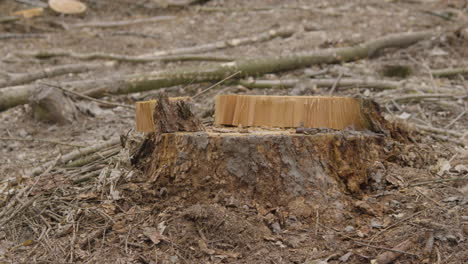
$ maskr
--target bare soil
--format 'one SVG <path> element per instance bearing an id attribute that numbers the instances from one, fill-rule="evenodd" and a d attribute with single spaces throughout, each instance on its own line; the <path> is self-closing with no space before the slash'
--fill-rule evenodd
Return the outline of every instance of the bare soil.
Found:
<path id="1" fill-rule="evenodd" d="M 167 7 L 160 1 L 137 0 L 87 1 L 88 11 L 82 15 L 61 15 L 47 9 L 42 16 L 0 24 L 0 34 L 38 34 L 0 40 L 0 81 L 4 76 L 37 71 L 54 66 L 86 62 L 65 56 L 41 59 L 19 54 L 47 50 L 66 50 L 84 53 L 99 52 L 127 55 L 137 55 L 254 35 L 284 26 L 294 28 L 293 36 L 213 51 L 210 55 L 226 55 L 238 58 L 282 55 L 325 48 L 349 46 L 392 33 L 431 30 L 441 32 L 438 36 L 403 49 L 387 50 L 370 59 L 334 65 L 318 65 L 305 69 L 263 76 L 257 79 L 280 80 L 298 78 L 305 81 L 292 88 L 249 89 L 235 84 L 222 84 L 194 99 L 196 112 L 208 126 L 212 123 L 214 96 L 221 93 L 287 95 L 329 95 L 330 88 L 309 87 L 303 73 L 329 70 L 320 77 L 338 79 L 344 76 L 355 78 L 402 81 L 402 88 L 390 91 L 356 87 L 336 87 L 334 95 L 360 96 L 376 100 L 381 106 L 387 119 L 397 120 L 409 131 L 412 142 L 398 145 L 399 153 L 369 167 L 369 181 L 359 196 L 345 191 L 316 201 L 301 196 L 284 205 L 240 195 L 234 190 L 221 190 L 207 185 L 203 197 L 195 200 L 187 191 L 169 192 L 167 186 L 155 186 L 144 172 L 131 167 L 129 156 L 144 136 L 134 131 L 134 110 L 123 107 L 105 107 L 95 102 L 74 98 L 82 113 L 78 120 L 68 125 L 43 124 L 33 119 L 30 106 L 22 105 L 0 112 L 0 221 L 0 263 L 369 263 L 385 252 L 401 253 L 393 263 L 465 263 L 468 258 L 468 170 L 466 96 L 468 83 L 461 74 L 450 78 L 434 78 L 430 70 L 453 67 L 465 67 L 468 56 L 468 7 L 465 1 L 416 0 L 406 1 L 357 0 L 347 1 L 266 0 L 236 1 L 213 0 L 206 3 L 179 7 Z M 125 74 L 175 69 L 184 66 L 202 67 L 215 62 L 162 62 L 136 63 L 96 60 L 104 65 L 97 70 L 39 80 L 55 85 L 68 81 L 118 77 Z M 127 140 L 124 150 L 105 149 L 93 162 L 80 166 L 53 166 L 39 177 L 29 177 L 27 172 L 40 165 L 57 159 L 81 146 L 91 146 L 122 136 Z M 162 90 L 171 96 L 193 96 L 212 84 L 206 83 L 172 87 L 141 93 L 107 96 L 102 99 L 130 105 L 139 100 L 153 99 Z M 134 20 L 154 16 L 175 16 L 169 20 L 119 27 L 103 28 L 91 27 L 66 29 L 62 26 L 85 22 Z M 447 98 L 430 98 L 406 101 L 384 99 L 418 93 L 407 89 L 422 87 L 434 94 L 463 93 L 465 97 Z M 0 17 L 31 7 L 12 0 L 0 0 Z M 382 71 L 389 65 L 405 65 L 411 68 L 411 75 L 403 77 L 382 76 Z M 461 137 L 424 131 L 416 125 L 428 126 L 457 132 Z M 7 207 L 23 189 L 27 191 L 12 208 Z M 410 248 L 388 250 L 408 240 Z M 82 181 L 74 181 L 91 171 L 97 174 Z"/>

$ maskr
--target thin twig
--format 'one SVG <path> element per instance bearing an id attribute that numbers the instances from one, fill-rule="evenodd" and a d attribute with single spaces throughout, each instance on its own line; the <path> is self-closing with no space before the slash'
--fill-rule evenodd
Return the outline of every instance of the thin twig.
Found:
<path id="1" fill-rule="evenodd" d="M 76 28 L 97 27 L 103 28 L 116 27 L 135 25 L 146 23 L 156 22 L 170 20 L 177 18 L 174 16 L 157 16 L 155 17 L 149 18 L 135 19 L 137 20 L 119 21 L 93 22 L 85 23 L 79 23 L 70 25 L 62 24 L 65 29 Z"/>
<path id="2" fill-rule="evenodd" d="M 412 218 L 413 218 L 418 215 L 425 211 L 425 209 L 423 209 L 409 216 L 398 221 L 391 225 L 390 225 L 373 236 L 370 240 L 371 242 L 380 235 L 387 231 L 388 230 Z"/>
<path id="3" fill-rule="evenodd" d="M 417 101 L 425 99 L 438 98 L 454 98 L 463 97 L 467 95 L 455 94 L 431 94 L 427 93 L 429 94 L 425 94 L 407 95 L 398 97 L 387 99 L 387 101 L 392 100 L 404 102 L 407 102 L 413 100 L 417 100 Z"/>
<path id="4" fill-rule="evenodd" d="M 443 128 L 447 129 L 457 122 L 457 121 L 467 113 L 467 110 L 465 110 L 456 117 L 448 124 Z"/>
<path id="5" fill-rule="evenodd" d="M 92 70 L 101 67 L 101 65 L 95 64 L 71 64 L 69 65 L 62 65 L 57 67 L 47 68 L 31 73 L 21 74 L 14 75 L 14 76 L 5 80 L 0 80 L 0 88 L 10 86 L 15 86 L 32 82 L 39 79 L 48 78 L 67 74 L 72 73 L 80 73 Z"/>
<path id="6" fill-rule="evenodd" d="M 44 59 L 59 56 L 66 56 L 82 60 L 103 59 L 114 60 L 138 63 L 149 62 L 166 59 L 170 60 L 171 56 L 178 55 L 202 53 L 205 52 L 222 49 L 255 43 L 264 42 L 271 40 L 277 37 L 287 38 L 291 36 L 294 32 L 293 28 L 286 27 L 275 30 L 270 30 L 266 32 L 259 33 L 255 35 L 242 38 L 237 38 L 199 45 L 195 46 L 179 48 L 168 50 L 157 51 L 152 53 L 144 54 L 136 56 L 132 56 L 117 54 L 111 54 L 102 52 L 88 53 L 76 53 L 72 51 L 67 51 L 61 50 L 51 51 L 47 50 L 30 53 L 20 53 L 20 55 L 34 56 L 35 57 Z"/>
<path id="7" fill-rule="evenodd" d="M 196 98 L 197 97 L 211 89 L 215 87 L 229 79 L 239 74 L 240 73 L 242 72 L 240 71 L 238 71 L 234 73 L 225 78 L 218 82 L 205 89 L 197 94 L 193 96 L 192 95 L 192 99 Z"/>
<path id="8" fill-rule="evenodd" d="M 463 134 L 460 133 L 456 131 L 452 130 L 436 128 L 437 127 L 427 126 L 423 125 L 415 124 L 416 128 L 433 133 L 447 135 L 459 138 L 463 137 Z"/>
<path id="9" fill-rule="evenodd" d="M 331 88 L 329 92 L 329 95 L 332 95 L 334 92 L 341 79 L 343 75 L 343 73 L 341 72 Z"/>
<path id="10" fill-rule="evenodd" d="M 351 87 L 368 88 L 376 90 L 385 90 L 396 89 L 400 88 L 401 84 L 400 82 L 392 81 L 366 80 L 368 79 L 341 78 L 338 84 L 336 79 L 326 78 L 312 78 L 306 80 L 308 86 L 327 87 L 331 87 L 336 83 L 336 87 Z M 239 83 L 243 86 L 250 88 L 271 88 L 280 87 L 291 88 L 295 86 L 302 81 L 299 79 L 283 79 L 281 80 L 258 80 L 252 81 L 240 80 Z M 307 76 L 313 76 L 308 74 Z"/>
<path id="11" fill-rule="evenodd" d="M 28 33 L 21 34 L 11 33 L 3 33 L 5 34 L 0 34 L 0 39 L 17 39 L 34 38 L 45 38 L 45 36 L 44 34 Z"/>
<path id="12" fill-rule="evenodd" d="M 82 148 L 82 147 L 86 147 L 85 145 L 81 145 L 69 143 L 62 142 L 48 139 L 32 138 L 27 138 L 9 137 L 0 137 L 0 140 L 9 141 L 28 141 L 33 142 L 33 141 L 52 144 L 68 146 Z"/>
<path id="13" fill-rule="evenodd" d="M 411 184 L 407 187 L 412 187 L 424 185 L 431 184 L 441 183 L 455 181 L 468 181 L 468 177 L 466 176 L 464 177 L 454 177 L 450 178 L 440 179 L 433 180 L 420 182 L 412 184 Z"/>
<path id="14" fill-rule="evenodd" d="M 458 68 L 450 68 L 434 70 L 432 71 L 432 75 L 436 77 L 448 77 L 460 75 L 464 75 L 468 74 L 468 67 L 460 67 Z"/>
<path id="15" fill-rule="evenodd" d="M 76 150 L 62 156 L 57 162 L 58 165 L 63 164 L 67 162 L 75 159 L 103 149 L 111 147 L 111 146 L 120 144 L 120 138 L 114 138 L 102 143 L 84 148 Z M 30 173 L 33 177 L 41 173 L 49 166 L 53 163 L 53 161 L 51 162 L 47 162 L 33 169 Z"/>
<path id="16" fill-rule="evenodd" d="M 419 256 L 419 255 L 412 253 L 404 251 L 394 249 L 385 247 L 370 245 L 372 244 L 363 243 L 355 240 L 351 240 L 355 243 L 365 246 L 373 248 L 380 249 L 393 252 L 404 254 L 415 256 Z"/>

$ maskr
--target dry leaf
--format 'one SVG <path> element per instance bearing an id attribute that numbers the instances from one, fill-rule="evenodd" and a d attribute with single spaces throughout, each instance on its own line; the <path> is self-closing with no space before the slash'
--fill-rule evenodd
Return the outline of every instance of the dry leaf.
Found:
<path id="1" fill-rule="evenodd" d="M 66 14 L 79 14 L 85 12 L 87 8 L 86 5 L 76 0 L 49 0 L 48 3 L 50 8 L 55 11 L 59 13 Z"/>
<path id="2" fill-rule="evenodd" d="M 17 11 L 13 13 L 13 15 L 18 16 L 20 16 L 24 18 L 32 18 L 34 17 L 43 15 L 44 8 L 34 8 L 33 9 L 29 9 Z"/>
<path id="3" fill-rule="evenodd" d="M 166 240 L 166 237 L 160 234 L 158 230 L 155 228 L 151 227 L 147 227 L 143 229 L 143 234 L 149 238 L 155 245 L 159 244 L 162 240 Z"/>
<path id="4" fill-rule="evenodd" d="M 199 246 L 199 247 L 201 251 L 209 255 L 213 255 L 217 252 L 215 250 L 211 249 L 209 249 L 205 242 L 203 240 L 199 240 L 197 241 Z"/>
<path id="5" fill-rule="evenodd" d="M 34 242 L 34 241 L 30 239 L 25 241 L 21 244 L 24 246 L 29 246 L 33 244 Z"/>

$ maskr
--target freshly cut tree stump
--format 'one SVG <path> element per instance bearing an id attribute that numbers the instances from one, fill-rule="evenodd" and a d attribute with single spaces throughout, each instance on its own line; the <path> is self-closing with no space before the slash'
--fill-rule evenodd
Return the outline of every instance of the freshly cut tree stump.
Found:
<path id="1" fill-rule="evenodd" d="M 349 127 L 359 130 L 366 128 L 366 122 L 361 113 L 361 104 L 359 99 L 347 97 L 300 96 L 266 96 L 244 95 L 221 95 L 216 97 L 215 124 L 220 125 L 244 126 L 293 127 L 324 128 L 341 129 Z"/>
<path id="2" fill-rule="evenodd" d="M 132 162 L 146 173 L 149 179 L 161 193 L 182 197 L 190 203 L 196 203 L 201 200 L 212 199 L 212 194 L 221 192 L 240 197 L 247 197 L 277 206 L 287 206 L 298 199 L 321 203 L 347 193 L 359 196 L 368 183 L 373 168 L 399 151 L 394 146 L 402 145 L 405 135 L 381 117 L 378 105 L 366 100 L 347 101 L 346 107 L 354 107 L 354 111 L 364 122 L 351 124 L 364 130 L 358 131 L 350 129 L 340 130 L 325 128 L 310 128 L 300 127 L 293 129 L 232 127 L 228 128 L 214 127 L 195 132 L 180 131 L 184 126 L 166 133 L 161 128 L 149 134 L 146 139 L 136 150 L 132 151 Z M 160 97 L 154 109 L 154 123 L 169 123 L 167 111 L 173 103 Z M 357 118 L 350 120 L 361 120 Z M 340 128 L 346 127 L 342 124 Z"/>

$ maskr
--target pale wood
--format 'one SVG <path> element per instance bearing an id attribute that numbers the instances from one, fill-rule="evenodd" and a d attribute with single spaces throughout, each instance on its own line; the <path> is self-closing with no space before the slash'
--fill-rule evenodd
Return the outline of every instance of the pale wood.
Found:
<path id="1" fill-rule="evenodd" d="M 48 3 L 50 8 L 56 12 L 64 14 L 80 14 L 86 11 L 87 7 L 86 5 L 76 0 L 49 0 Z"/>
<path id="2" fill-rule="evenodd" d="M 361 103 L 359 99 L 347 97 L 304 96 L 266 96 L 244 95 L 221 95 L 216 97 L 215 122 L 216 125 L 225 125 L 249 127 L 255 126 L 278 127 L 294 127 L 323 128 L 339 129 L 352 128 L 358 130 L 366 129 L 365 120 L 361 112 Z"/>

